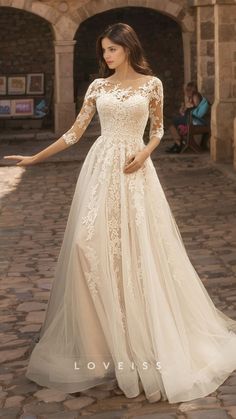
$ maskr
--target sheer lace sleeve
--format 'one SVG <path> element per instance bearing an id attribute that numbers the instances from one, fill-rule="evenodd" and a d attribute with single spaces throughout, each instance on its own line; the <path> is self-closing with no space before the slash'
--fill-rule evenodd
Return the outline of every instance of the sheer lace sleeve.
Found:
<path id="1" fill-rule="evenodd" d="M 149 138 L 156 137 L 160 139 L 160 141 L 164 134 L 163 119 L 163 86 L 161 80 L 156 77 L 154 83 L 152 87 L 151 95 L 149 103 L 149 109 L 150 125 Z"/>
<path id="2" fill-rule="evenodd" d="M 96 79 L 90 83 L 85 94 L 83 104 L 81 110 L 77 116 L 75 121 L 71 128 L 64 134 L 63 133 L 62 137 L 67 144 L 71 145 L 77 142 L 85 131 L 96 111 Z"/>

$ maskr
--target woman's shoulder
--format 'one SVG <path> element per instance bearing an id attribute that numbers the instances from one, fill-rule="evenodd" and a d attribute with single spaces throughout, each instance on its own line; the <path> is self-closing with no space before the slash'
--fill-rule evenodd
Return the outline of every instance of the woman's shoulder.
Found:
<path id="1" fill-rule="evenodd" d="M 160 78 L 159 78 L 155 75 L 150 75 L 148 74 L 143 76 L 144 83 L 149 83 L 148 84 L 150 83 L 151 85 L 154 84 L 154 85 L 157 84 L 162 84 L 162 82 Z M 146 79 L 146 82 L 145 81 Z"/>
<path id="2" fill-rule="evenodd" d="M 162 81 L 158 76 L 154 75 L 152 77 L 152 82 L 153 80 L 154 84 L 158 84 L 158 85 L 162 84 Z"/>
<path id="3" fill-rule="evenodd" d="M 154 93 L 163 94 L 163 86 L 162 81 L 158 76 L 154 75 L 150 76 L 148 77 L 150 77 L 148 83 L 147 81 L 147 86 L 149 89 L 150 93 L 156 94 Z"/>
<path id="4" fill-rule="evenodd" d="M 161 98 L 164 96 L 163 89 L 163 85 L 162 80 L 157 76 L 155 75 L 154 74 L 150 80 L 150 84 L 149 82 L 148 85 L 150 93 L 150 99 L 155 98 L 155 99 L 158 98 L 160 99 Z"/>
<path id="5" fill-rule="evenodd" d="M 96 78 L 92 80 L 89 84 L 87 90 L 87 94 L 91 95 L 95 98 L 99 91 L 99 85 L 100 87 L 102 83 L 101 83 L 103 79 L 101 78 Z"/>
<path id="6" fill-rule="evenodd" d="M 96 78 L 92 80 L 89 85 L 92 86 L 96 86 L 100 83 L 102 83 L 100 82 L 104 79 L 102 78 Z"/>
<path id="7" fill-rule="evenodd" d="M 197 106 L 198 107 L 209 107 L 210 104 L 207 98 L 203 96 L 202 97 L 202 98 Z"/>

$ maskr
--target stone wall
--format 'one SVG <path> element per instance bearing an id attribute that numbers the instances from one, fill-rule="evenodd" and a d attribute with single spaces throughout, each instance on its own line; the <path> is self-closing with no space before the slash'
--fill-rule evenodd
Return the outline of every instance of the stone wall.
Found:
<path id="1" fill-rule="evenodd" d="M 181 100 L 183 83 L 189 81 L 196 72 L 196 61 L 194 57 L 196 42 L 194 35 L 194 10 L 189 7 L 187 0 L 169 0 L 165 1 L 159 0 L 89 0 L 0 0 L 0 12 L 8 6 L 13 11 L 20 9 L 28 12 L 29 19 L 36 15 L 41 17 L 51 25 L 54 43 L 55 65 L 54 101 L 55 119 L 55 130 L 58 135 L 66 131 L 75 119 L 75 108 L 73 86 L 74 77 L 73 70 L 74 66 L 76 75 L 82 65 L 80 45 L 76 46 L 76 54 L 78 54 L 78 64 L 74 62 L 74 56 L 73 52 L 75 43 L 74 39 L 79 28 L 85 28 L 90 19 L 96 19 L 100 18 L 101 22 L 108 23 L 107 15 L 113 20 L 122 20 L 123 15 L 129 20 L 131 14 L 136 14 L 139 24 L 136 29 L 138 33 L 142 34 L 142 28 L 146 19 L 141 19 L 141 13 L 149 18 L 150 28 L 146 23 L 144 30 L 150 34 L 141 39 L 150 57 L 150 61 L 155 73 L 163 80 L 165 91 L 165 119 L 169 121 L 173 113 L 177 111 Z M 150 22 L 150 18 L 156 20 L 158 16 L 160 26 L 160 34 L 157 30 L 152 31 L 153 27 Z M 90 32 L 94 41 L 98 26 L 90 26 Z M 79 95 L 83 96 L 86 85 L 78 87 L 76 83 L 75 91 L 79 90 Z M 88 65 L 94 73 L 94 60 L 92 59 Z M 158 51 L 157 45 L 161 37 L 161 43 Z M 100 32 L 105 26 L 100 25 Z M 83 82 L 88 84 L 88 79 Z M 78 73 L 78 80 L 81 75 Z M 161 32 L 165 33 L 164 37 Z M 159 62 L 156 57 L 160 58 Z"/>
<path id="2" fill-rule="evenodd" d="M 203 94 L 205 94 L 209 99 L 212 103 L 214 101 L 215 85 L 215 55 L 214 46 L 215 42 L 214 23 L 214 8 L 211 6 L 204 7 L 198 8 L 198 48 L 197 52 L 198 60 L 198 82 L 199 88 Z"/>
<path id="3" fill-rule="evenodd" d="M 5 75 L 17 75 L 31 73 L 44 73 L 45 77 L 46 96 L 53 92 L 54 74 L 54 54 L 53 35 L 50 24 L 43 19 L 30 13 L 12 8 L 0 8 L 0 74 Z M 51 106 L 53 110 L 53 99 Z"/>
<path id="4" fill-rule="evenodd" d="M 140 37 L 154 71 L 163 81 L 165 92 L 165 114 L 166 120 L 178 109 L 178 99 L 181 95 L 181 86 L 191 79 L 197 79 L 199 89 L 212 103 L 212 117 L 211 156 L 216 161 L 231 161 L 234 153 L 234 125 L 236 97 L 236 73 L 235 69 L 236 55 L 236 30 L 235 26 L 236 0 L 87 0 L 0 0 L 0 30 L 3 34 L 2 52 L 6 55 L 8 37 L 4 37 L 7 31 L 4 27 L 11 26 L 15 41 L 11 43 L 9 37 L 10 55 L 13 59 L 2 59 L 1 73 L 8 71 L 7 67 L 12 60 L 13 66 L 24 66 L 25 71 L 34 71 L 35 65 L 38 71 L 48 72 L 49 82 L 53 79 L 53 63 L 52 58 L 55 53 L 55 94 L 54 98 L 55 120 L 55 131 L 59 135 L 69 128 L 75 117 L 75 108 L 74 97 L 78 94 L 83 96 L 89 73 L 96 73 L 96 65 L 91 46 L 97 35 L 111 21 L 126 21 L 134 26 Z M 28 13 L 13 21 L 2 17 L 9 12 L 11 6 L 11 13 Z M 31 47 L 32 54 L 26 57 L 29 39 L 34 41 Z M 73 89 L 74 73 L 75 75 L 75 96 Z M 19 9 L 26 12 L 15 11 Z M 75 37 L 78 41 L 76 46 Z"/>
<path id="5" fill-rule="evenodd" d="M 215 98 L 212 115 L 212 132 L 213 136 L 212 147 L 212 157 L 217 161 L 233 161 L 234 155 L 234 118 L 236 114 L 236 74 L 235 70 L 236 66 L 236 27 L 235 23 L 236 11 L 236 4 L 229 0 L 227 7 L 219 1 L 219 4 L 215 5 L 214 10 L 214 15 L 216 28 L 215 47 L 216 64 L 215 71 Z"/>
<path id="6" fill-rule="evenodd" d="M 236 117 L 235 115 L 234 122 L 234 146 L 233 144 L 234 152 L 234 168 L 236 171 Z"/>

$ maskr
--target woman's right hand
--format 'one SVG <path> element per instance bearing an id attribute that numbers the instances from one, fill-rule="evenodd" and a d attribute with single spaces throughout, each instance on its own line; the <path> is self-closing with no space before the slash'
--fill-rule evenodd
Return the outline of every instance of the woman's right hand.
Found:
<path id="1" fill-rule="evenodd" d="M 69 147 L 70 145 L 65 142 L 62 136 L 60 138 L 51 144 L 47 147 L 36 154 L 31 156 L 13 155 L 4 156 L 3 158 L 6 159 L 17 160 L 21 160 L 15 165 L 20 166 L 27 166 L 36 164 L 43 161 L 49 157 Z"/>
<path id="2" fill-rule="evenodd" d="M 19 160 L 21 161 L 15 164 L 18 166 L 27 166 L 35 164 L 37 164 L 37 162 L 34 155 L 32 156 L 13 155 L 8 155 L 10 156 L 3 156 L 4 159 L 15 160 Z"/>

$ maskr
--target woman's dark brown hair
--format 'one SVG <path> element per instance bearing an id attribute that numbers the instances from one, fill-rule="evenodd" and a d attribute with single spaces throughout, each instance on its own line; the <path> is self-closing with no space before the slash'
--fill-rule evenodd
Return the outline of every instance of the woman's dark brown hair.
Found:
<path id="1" fill-rule="evenodd" d="M 154 75 L 148 63 L 146 58 L 141 44 L 136 33 L 132 27 L 127 24 L 123 23 L 114 23 L 116 24 L 109 25 L 104 31 L 98 38 L 96 42 L 96 53 L 98 61 L 99 67 L 99 77 L 106 77 L 114 73 L 115 70 L 109 68 L 106 62 L 103 57 L 102 39 L 106 37 L 107 38 L 116 44 L 121 45 L 129 54 L 129 62 L 134 70 L 141 74 L 148 75 Z"/>

